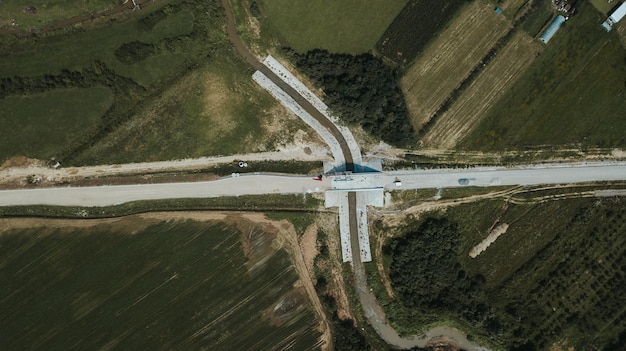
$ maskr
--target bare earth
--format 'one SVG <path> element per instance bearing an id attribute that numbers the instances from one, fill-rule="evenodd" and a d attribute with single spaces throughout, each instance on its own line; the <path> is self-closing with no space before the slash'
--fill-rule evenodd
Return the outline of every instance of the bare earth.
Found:
<path id="1" fill-rule="evenodd" d="M 517 79 L 533 61 L 542 48 L 540 44 L 520 30 L 514 36 L 489 64 L 453 104 L 451 108 L 439 117 L 432 128 L 426 135 L 423 140 L 425 146 L 438 149 L 453 149 L 460 140 L 467 135 L 469 131 L 477 125 L 496 100 L 506 93 Z"/>
<path id="2" fill-rule="evenodd" d="M 480 243 L 474 247 L 470 250 L 469 255 L 471 258 L 475 258 L 488 248 L 498 237 L 506 232 L 509 226 L 507 223 L 503 223 L 495 228 L 491 231 L 487 238 L 486 238 Z"/>
<path id="3" fill-rule="evenodd" d="M 127 175 L 143 175 L 151 173 L 164 172 L 189 171 L 206 168 L 220 164 L 231 163 L 236 160 L 253 161 L 278 160 L 327 161 L 332 159 L 328 154 L 327 148 L 317 144 L 307 143 L 289 144 L 278 151 L 247 154 L 238 154 L 227 156 L 205 157 L 193 159 L 107 165 L 60 168 L 56 169 L 46 166 L 44 161 L 19 157 L 5 161 L 0 167 L 0 185 L 14 183 L 26 184 L 26 176 L 35 176 L 41 179 L 40 184 L 66 182 L 70 182 L 83 179 Z"/>

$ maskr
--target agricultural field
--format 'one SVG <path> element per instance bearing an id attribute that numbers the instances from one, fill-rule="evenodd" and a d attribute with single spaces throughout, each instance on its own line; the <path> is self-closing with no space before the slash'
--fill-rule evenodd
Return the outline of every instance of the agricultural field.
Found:
<path id="1" fill-rule="evenodd" d="M 620 1 L 614 2 L 616 1 L 600 0 L 590 0 L 590 1 L 596 9 L 602 13 L 607 16 L 613 10 L 621 3 Z"/>
<path id="2" fill-rule="evenodd" d="M 0 237 L 0 276 L 4 282 L 0 288 L 0 310 L 4 317 L 0 323 L 0 348 L 8 350 L 24 349 L 41 350 L 61 349 L 66 350 L 104 349 L 114 350 L 207 349 L 213 350 L 316 349 L 320 335 L 317 318 L 286 251 L 277 244 L 277 232 L 273 226 L 237 217 L 218 221 L 209 221 L 210 215 L 194 216 L 195 220 L 186 220 L 184 215 L 168 216 L 162 213 L 158 216 L 137 216 L 120 219 L 85 222 L 63 220 L 43 222 L 31 219 L 5 219 Z M 32 227 L 32 222 L 45 225 Z"/>
<path id="3" fill-rule="evenodd" d="M 519 30 L 496 55 L 496 56 L 468 87 L 464 90 L 448 110 L 438 117 L 434 124 L 422 140 L 425 147 L 439 149 L 453 149 L 460 140 L 477 124 L 497 99 L 504 95 L 529 66 L 542 49 L 541 45 Z"/>
<path id="4" fill-rule="evenodd" d="M 510 19 L 513 20 L 525 10 L 527 5 L 529 4 L 530 0 L 506 0 L 498 4 L 498 5 L 506 16 Z"/>
<path id="5" fill-rule="evenodd" d="M 1 117 L 0 139 L 8 146 L 2 149 L 0 161 L 18 155 L 47 158 L 54 156 L 65 166 L 169 159 L 270 150 L 293 140 L 297 131 L 305 126 L 250 80 L 250 70 L 232 50 L 222 27 L 225 20 L 220 2 L 190 1 L 156 3 L 113 23 L 106 23 L 79 30 L 74 28 L 40 37 L 18 38 L 11 35 L 0 35 L 0 54 L 4 55 L 0 65 L 0 106 L 9 111 L 19 110 L 24 101 L 42 101 L 42 105 L 23 110 L 20 115 Z M 13 130 L 23 124 L 25 114 L 29 114 L 29 138 L 37 138 L 50 133 L 50 123 L 55 122 L 52 130 L 64 133 L 46 138 L 45 146 L 30 142 L 26 148 L 23 142 L 16 139 L 22 134 Z M 93 94 L 82 97 L 63 92 L 98 91 L 101 85 L 109 88 L 99 102 Z M 46 100 L 59 106 L 51 113 L 46 112 Z"/>
<path id="6" fill-rule="evenodd" d="M 262 31 L 270 31 L 273 37 L 284 39 L 284 44 L 301 53 L 316 49 L 325 49 L 334 53 L 341 53 L 358 54 L 368 52 L 373 48 L 380 37 L 404 6 L 407 0 L 375 0 L 369 1 L 365 4 L 359 1 L 338 1 L 326 0 L 322 1 L 290 0 L 261 0 L 253 2 L 259 13 L 258 17 L 262 26 Z"/>
<path id="7" fill-rule="evenodd" d="M 447 23 L 462 6 L 462 1 L 446 0 L 447 1 L 436 0 L 410 0 L 398 15 L 380 38 L 376 46 L 376 50 L 383 56 L 399 65 L 406 64 L 410 64 L 417 55 L 423 50 L 426 45 Z"/>
<path id="8" fill-rule="evenodd" d="M 532 198 L 520 203 L 514 198 L 512 202 L 486 200 L 423 214 L 419 220 L 410 220 L 406 226 L 389 228 L 383 225 L 376 228 L 382 233 L 399 232 L 399 237 L 388 240 L 383 250 L 386 278 L 381 281 L 374 263 L 367 267 L 369 279 L 392 324 L 404 333 L 415 333 L 425 324 L 445 322 L 464 328 L 477 339 L 494 342 L 493 347 L 511 350 L 546 350 L 558 345 L 582 349 L 614 350 L 623 343 L 626 332 L 626 312 L 623 301 L 626 290 L 626 200 L 619 198 L 578 198 L 535 203 Z M 500 231 L 497 239 L 473 260 L 468 253 L 495 231 Z M 392 286 L 393 298 L 382 283 L 385 279 Z M 412 273 L 418 276 L 405 281 Z M 428 251 L 428 257 L 418 253 Z"/>
<path id="9" fill-rule="evenodd" d="M 623 132 L 626 128 L 623 112 L 626 108 L 624 93 L 626 77 L 625 51 L 616 32 L 607 33 L 599 24 L 602 18 L 590 4 L 582 3 L 577 14 L 559 31 L 529 68 L 503 97 L 492 106 L 481 123 L 459 145 L 465 149 L 499 150 L 508 149 L 520 149 L 549 145 L 591 147 L 623 147 L 626 143 Z"/>
<path id="10" fill-rule="evenodd" d="M 100 86 L 94 86 L 89 88 L 77 88 L 55 89 L 44 93 L 32 94 L 25 96 L 14 95 L 0 100 L 0 110 L 2 114 L 0 122 L 0 162 L 14 155 L 27 155 L 41 159 L 48 159 L 54 156 L 60 148 L 69 147 L 72 141 L 83 133 L 87 129 L 92 128 L 113 102 L 113 95 L 110 89 Z"/>
<path id="11" fill-rule="evenodd" d="M 306 130 L 307 126 L 291 114 L 251 80 L 244 64 L 239 62 L 236 53 L 225 54 L 212 60 L 212 65 L 205 65 L 190 72 L 167 88 L 154 100 L 147 104 L 127 121 L 74 157 L 74 162 L 87 165 L 95 160 L 101 164 L 153 161 L 217 155 L 275 150 L 278 145 L 293 142 L 298 130 Z"/>
<path id="12" fill-rule="evenodd" d="M 528 13 L 522 25 L 522 29 L 528 33 L 532 37 L 537 37 L 547 25 L 548 25 L 555 15 L 554 7 L 551 0 L 545 0 L 537 2 L 533 7 L 530 8 Z"/>
<path id="13" fill-rule="evenodd" d="M 510 23 L 504 16 L 498 15 L 493 11 L 493 5 L 485 1 L 474 1 L 466 6 L 449 24 L 447 28 L 438 36 L 432 40 L 426 49 L 408 69 L 401 81 L 401 86 L 404 93 L 414 128 L 418 131 L 428 122 L 446 100 L 489 52 L 495 43 L 508 31 Z"/>

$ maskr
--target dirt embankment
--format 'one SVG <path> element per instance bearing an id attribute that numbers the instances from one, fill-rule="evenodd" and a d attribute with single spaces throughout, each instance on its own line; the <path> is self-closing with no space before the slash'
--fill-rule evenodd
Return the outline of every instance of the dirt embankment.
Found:
<path id="1" fill-rule="evenodd" d="M 326 148 L 317 144 L 303 143 L 298 142 L 282 147 L 277 151 L 248 154 L 238 154 L 227 156 L 219 156 L 190 159 L 119 164 L 77 167 L 61 167 L 55 168 L 54 162 L 47 163 L 42 160 L 28 158 L 21 156 L 8 159 L 0 165 L 0 189 L 18 188 L 29 186 L 47 187 L 62 184 L 84 185 L 137 184 L 154 182 L 157 178 L 161 182 L 191 180 L 213 180 L 215 176 L 208 174 L 193 173 L 200 170 L 241 160 L 249 161 L 330 161 Z M 192 172 L 191 179 L 183 179 L 183 172 Z M 175 179 L 165 179 L 168 175 L 176 174 Z"/>

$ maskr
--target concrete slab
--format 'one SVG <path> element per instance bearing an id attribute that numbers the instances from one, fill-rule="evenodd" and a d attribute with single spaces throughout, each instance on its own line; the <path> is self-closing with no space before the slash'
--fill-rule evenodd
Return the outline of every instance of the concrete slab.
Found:
<path id="1" fill-rule="evenodd" d="M 286 107 L 294 113 L 319 134 L 330 149 L 336 164 L 344 164 L 345 160 L 339 142 L 334 137 L 330 131 L 324 127 L 312 116 L 307 112 L 292 98 L 285 92 L 262 73 L 257 70 L 253 75 L 253 80 L 266 90 L 279 101 L 282 105 Z"/>
<path id="2" fill-rule="evenodd" d="M 346 141 L 351 153 L 355 164 L 361 164 L 362 162 L 360 148 L 353 135 L 347 127 L 342 125 L 342 122 L 335 116 L 331 113 L 327 105 L 318 97 L 285 67 L 278 61 L 269 54 L 263 62 L 263 64 L 271 70 L 286 83 L 294 89 L 327 118 L 335 124 Z"/>
<path id="3" fill-rule="evenodd" d="M 344 263 L 352 261 L 352 251 L 350 243 L 349 211 L 348 206 L 348 191 L 331 191 L 325 193 L 325 207 L 339 207 L 339 218 L 340 240 L 342 252 L 342 259 Z"/>

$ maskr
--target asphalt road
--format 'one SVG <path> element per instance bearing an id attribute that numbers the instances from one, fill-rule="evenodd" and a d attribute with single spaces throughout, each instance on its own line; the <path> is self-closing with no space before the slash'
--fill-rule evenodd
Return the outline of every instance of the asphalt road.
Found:
<path id="1" fill-rule="evenodd" d="M 389 172 L 374 174 L 354 174 L 351 181 L 334 181 L 332 186 L 342 189 L 385 187 L 390 190 L 395 189 L 400 190 L 430 188 L 445 188 L 465 186 L 480 186 L 478 187 L 505 185 L 524 185 L 561 184 L 602 181 L 626 180 L 626 162 L 599 163 L 545 165 L 532 167 L 516 168 L 505 168 L 483 167 L 464 169 L 444 169 L 422 170 Z M 396 179 L 400 180 L 401 186 L 393 185 Z"/>
<path id="2" fill-rule="evenodd" d="M 235 178 L 223 178 L 215 181 L 199 182 L 148 184 L 109 186 L 50 188 L 41 188 L 0 191 L 0 206 L 35 205 L 85 206 L 110 206 L 138 200 L 153 200 L 179 198 L 209 198 L 213 197 L 268 194 L 293 194 L 324 191 L 329 188 L 330 181 L 326 179 L 322 182 L 314 180 L 310 177 L 302 177 L 267 175 L 243 175 Z"/>
<path id="3" fill-rule="evenodd" d="M 145 184 L 113 186 L 51 188 L 41 188 L 0 191 L 0 206 L 31 205 L 35 204 L 73 206 L 108 206 L 131 201 L 176 198 L 199 198 L 267 194 L 293 194 L 309 192 L 321 192 L 333 188 L 346 189 L 384 187 L 390 190 L 399 190 L 429 188 L 443 188 L 460 187 L 459 179 L 468 179 L 470 186 L 563 184 L 598 181 L 626 180 L 626 163 L 595 163 L 591 164 L 541 166 L 536 168 L 522 168 L 514 169 L 498 168 L 446 169 L 405 171 L 381 173 L 358 174 L 352 175 L 352 181 L 331 181 L 331 177 L 324 177 L 323 181 L 317 181 L 310 177 L 269 175 L 244 175 L 234 178 L 224 178 L 215 181 L 182 183 Z M 395 186 L 393 181 L 397 178 L 401 181 L 402 186 Z"/>

